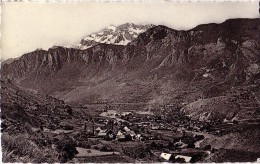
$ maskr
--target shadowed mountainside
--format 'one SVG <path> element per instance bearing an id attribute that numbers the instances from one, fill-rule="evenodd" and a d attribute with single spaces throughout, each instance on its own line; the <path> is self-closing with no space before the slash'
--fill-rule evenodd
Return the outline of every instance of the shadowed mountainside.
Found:
<path id="1" fill-rule="evenodd" d="M 259 78 L 260 74 L 260 62 L 259 58 L 260 40 L 259 35 L 255 35 L 260 32 L 260 19 L 232 19 L 219 24 L 212 24 L 200 25 L 188 31 L 178 31 L 161 25 L 153 27 L 142 33 L 134 40 L 125 46 L 121 45 L 103 44 L 99 44 L 85 50 L 81 50 L 73 48 L 57 47 L 52 47 L 47 51 L 39 50 L 26 54 L 9 64 L 4 64 L 1 71 L 3 76 L 11 79 L 23 86 L 29 88 L 51 95 L 63 100 L 69 104 L 81 106 L 88 103 L 103 102 L 144 102 L 148 104 L 187 103 L 195 101 L 201 98 L 211 98 L 221 96 L 226 96 L 230 89 L 242 87 L 253 89 L 258 88 L 260 82 Z M 253 92 L 258 96 L 260 91 Z"/>
<path id="2" fill-rule="evenodd" d="M 33 127 L 39 127 L 43 125 L 47 128 L 49 123 L 52 122 L 54 117 L 64 115 L 70 117 L 67 111 L 70 107 L 62 101 L 47 95 L 38 94 L 37 92 L 18 86 L 9 80 L 2 78 L 1 81 L 1 114 L 3 121 L 1 127 L 6 131 L 21 132 L 26 130 L 26 123 Z M 48 116 L 47 118 L 43 116 Z"/>

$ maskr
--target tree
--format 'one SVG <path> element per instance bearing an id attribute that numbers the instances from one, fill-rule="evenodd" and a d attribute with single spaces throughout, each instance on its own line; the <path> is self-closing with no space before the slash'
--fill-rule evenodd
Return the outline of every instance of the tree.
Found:
<path id="1" fill-rule="evenodd" d="M 66 107 L 66 111 L 69 115 L 73 115 L 72 110 L 70 106 L 66 105 L 65 109 Z"/>
<path id="2" fill-rule="evenodd" d="M 194 143 L 188 143 L 187 149 L 188 148 L 195 148 L 195 147 Z"/>
<path id="3" fill-rule="evenodd" d="M 64 163 L 68 161 L 69 160 L 73 159 L 74 157 L 78 152 L 76 149 L 76 144 L 72 139 L 65 135 L 61 137 L 63 138 L 61 139 L 57 142 L 57 150 L 59 154 L 59 158 L 60 162 Z"/>

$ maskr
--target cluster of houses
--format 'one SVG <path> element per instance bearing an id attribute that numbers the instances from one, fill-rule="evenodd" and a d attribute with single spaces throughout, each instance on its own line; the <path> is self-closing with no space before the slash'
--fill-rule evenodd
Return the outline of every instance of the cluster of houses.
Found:
<path id="1" fill-rule="evenodd" d="M 179 111 L 178 111 L 174 109 L 172 110 L 164 110 L 164 113 L 160 115 L 143 115 L 135 113 L 136 114 L 134 114 L 130 112 L 125 112 L 121 114 L 116 114 L 116 116 L 131 123 L 133 123 L 139 127 L 148 128 L 152 130 L 168 130 L 175 131 L 180 128 L 184 130 L 184 129 L 192 131 L 202 132 L 207 132 L 209 129 L 209 125 L 213 124 L 211 123 L 213 122 L 203 122 L 190 118 Z"/>
<path id="2" fill-rule="evenodd" d="M 187 163 L 191 162 L 192 157 L 191 156 L 179 155 L 174 156 L 174 155 L 167 153 L 161 153 L 160 157 L 167 161 L 171 161 L 169 160 L 174 161 L 182 161 Z"/>
<path id="3" fill-rule="evenodd" d="M 104 111 L 105 115 L 100 114 L 100 117 L 95 118 L 95 122 L 99 124 L 103 124 L 108 125 L 112 118 L 112 124 L 116 127 L 116 131 L 113 127 L 109 128 L 101 129 L 99 126 L 95 131 L 95 136 L 111 140 L 125 141 L 126 140 L 140 140 L 144 138 L 150 138 L 144 134 L 147 131 L 165 130 L 172 131 L 176 133 L 182 133 L 187 130 L 200 132 L 203 131 L 207 131 L 208 129 L 206 125 L 195 120 L 193 120 L 175 111 L 174 112 L 170 111 L 167 115 L 167 112 L 161 115 L 146 115 L 130 112 L 123 112 L 119 113 L 115 111 Z M 141 134 L 136 134 L 140 132 Z"/>
<path id="4" fill-rule="evenodd" d="M 118 130 L 117 131 L 112 129 L 102 129 L 99 127 L 95 129 L 95 135 L 100 138 L 102 138 L 108 140 L 124 141 L 141 140 L 142 140 L 142 138 L 141 134 L 135 134 L 137 133 L 133 130 L 132 130 L 126 126 L 123 127 Z"/>

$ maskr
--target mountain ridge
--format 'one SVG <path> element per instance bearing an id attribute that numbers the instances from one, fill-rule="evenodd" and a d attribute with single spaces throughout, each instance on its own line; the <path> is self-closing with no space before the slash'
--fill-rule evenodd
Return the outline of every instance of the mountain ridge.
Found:
<path id="1" fill-rule="evenodd" d="M 98 44 L 85 50 L 80 50 L 71 48 L 57 47 L 44 51 L 41 50 L 26 54 L 27 58 L 22 57 L 17 61 L 11 64 L 3 66 L 2 71 L 3 76 L 13 79 L 22 85 L 51 94 L 66 101 L 76 103 L 93 102 L 99 100 L 105 100 L 111 98 L 111 101 L 134 101 L 150 103 L 159 99 L 166 99 L 166 102 L 177 101 L 173 95 L 182 95 L 182 93 L 176 91 L 176 85 L 182 88 L 186 86 L 188 91 L 181 99 L 187 101 L 194 101 L 202 95 L 208 98 L 223 95 L 225 91 L 233 87 L 247 85 L 259 85 L 259 36 L 255 35 L 259 29 L 259 19 L 235 19 L 228 20 L 220 24 L 212 24 L 200 25 L 192 29 L 185 31 L 183 30 L 179 31 L 161 25 L 150 28 L 126 45 Z M 236 30 L 230 34 L 229 28 L 237 25 Z M 126 84 L 123 89 L 118 86 Z M 163 95 L 158 95 L 161 91 Z M 188 95 L 189 91 L 193 94 Z M 155 98 L 159 96 L 163 98 Z M 57 77 L 59 81 L 55 80 Z"/>

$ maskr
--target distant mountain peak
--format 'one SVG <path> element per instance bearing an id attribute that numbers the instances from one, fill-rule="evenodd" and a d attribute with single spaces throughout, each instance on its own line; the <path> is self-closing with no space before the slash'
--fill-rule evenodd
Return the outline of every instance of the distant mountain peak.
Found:
<path id="1" fill-rule="evenodd" d="M 68 48 L 74 48 L 83 50 L 94 46 L 100 43 L 111 44 L 122 45 L 126 45 L 133 40 L 138 37 L 139 34 L 144 32 L 150 28 L 155 26 L 150 24 L 148 25 L 136 25 L 133 23 L 126 23 L 118 26 L 111 25 L 105 28 L 101 31 L 88 35 L 82 39 L 80 44 L 66 45 L 56 45 Z"/>
<path id="2" fill-rule="evenodd" d="M 132 23 L 126 23 L 116 27 L 112 25 L 104 29 L 103 31 L 89 35 L 82 39 L 81 44 L 85 47 L 93 46 L 99 43 L 115 44 L 120 45 L 126 45 L 134 39 L 141 33 L 154 26 L 152 25 L 136 25 Z"/>
<path id="3" fill-rule="evenodd" d="M 126 45 L 133 40 L 138 37 L 139 34 L 144 32 L 150 28 L 155 26 L 153 25 L 136 25 L 133 23 L 126 23 L 118 26 L 111 25 L 107 27 L 103 30 L 96 33 L 91 34 L 85 37 L 81 40 L 81 44 L 77 44 L 73 45 L 63 46 L 64 47 L 70 48 L 85 49 L 92 47 L 100 43 L 112 44 L 121 45 Z"/>

